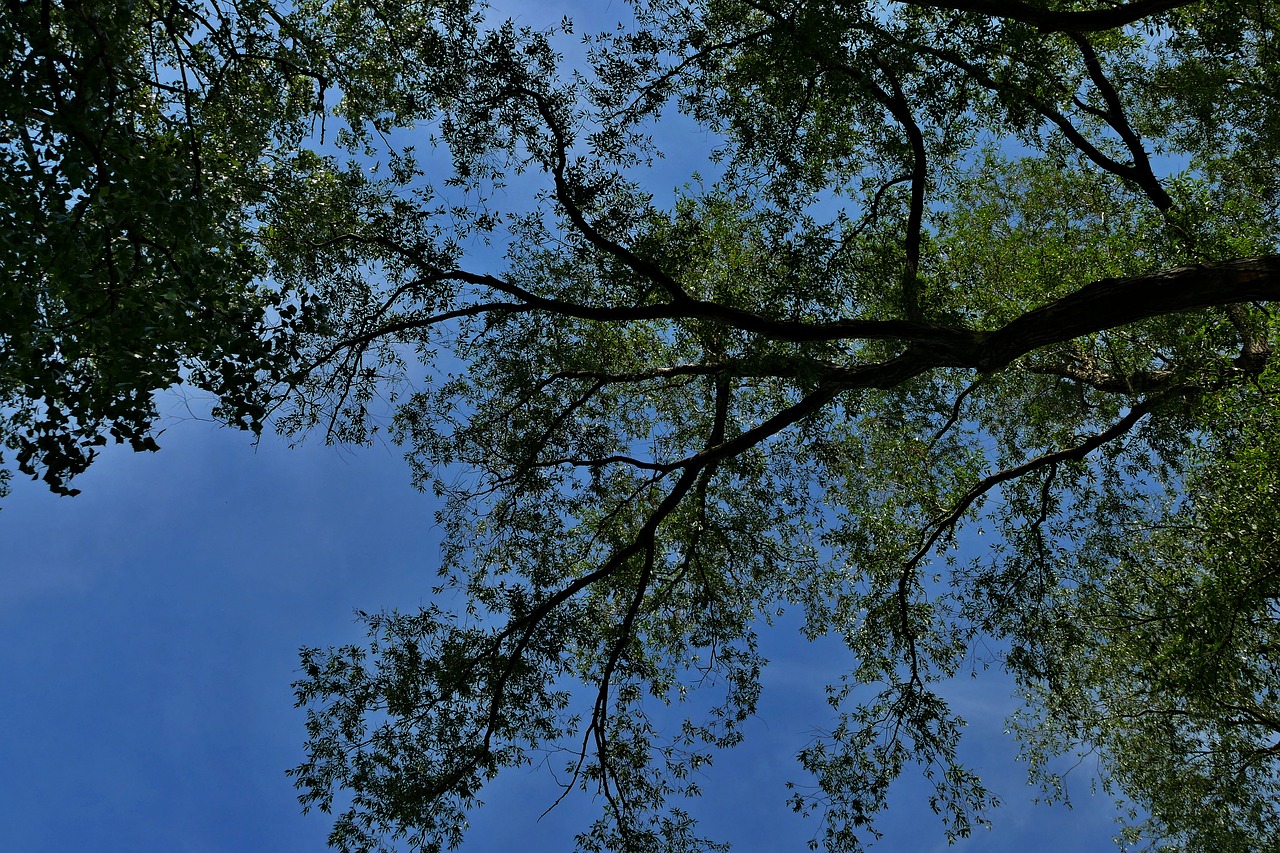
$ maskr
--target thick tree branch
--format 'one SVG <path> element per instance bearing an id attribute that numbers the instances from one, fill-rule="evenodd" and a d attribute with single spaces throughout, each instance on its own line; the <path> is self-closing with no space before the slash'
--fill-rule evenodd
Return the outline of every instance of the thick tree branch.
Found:
<path id="1" fill-rule="evenodd" d="M 1042 348 L 1146 319 L 1209 307 L 1280 300 L 1280 256 L 1272 255 L 1176 268 L 1129 277 L 1098 280 L 1050 304 L 1027 312 L 999 329 L 990 332 L 906 321 L 846 320 L 824 323 L 778 320 L 709 301 L 624 307 L 589 306 L 541 297 L 495 277 L 455 271 L 435 273 L 439 276 L 487 286 L 521 299 L 525 305 L 506 303 L 467 307 L 454 316 L 492 311 L 528 311 L 535 310 L 602 322 L 705 319 L 782 341 L 867 340 L 898 340 L 908 345 L 903 354 L 884 363 L 850 366 L 808 361 L 792 370 L 757 369 L 758 375 L 799 375 L 799 370 L 818 370 L 831 397 L 845 389 L 893 387 L 928 370 L 947 367 L 995 372 L 1022 356 Z M 444 314 L 429 318 L 403 321 L 384 327 L 384 331 L 402 331 L 440 322 Z M 350 344 L 366 343 L 378 336 L 376 329 L 351 339 Z M 685 467 L 698 457 L 689 457 L 671 468 Z M 1251 354 L 1263 355 L 1263 348 L 1255 342 Z M 746 439 L 740 435 L 732 444 Z"/>
<path id="2" fill-rule="evenodd" d="M 496 276 L 455 269 L 442 271 L 417 250 L 392 244 L 392 248 L 420 269 L 425 280 L 451 280 L 490 289 L 519 301 L 468 306 L 426 318 L 409 318 L 364 332 L 331 348 L 326 359 L 345 349 L 362 347 L 380 336 L 438 324 L 446 320 L 492 312 L 541 312 L 601 322 L 709 320 L 778 341 L 895 340 L 908 345 L 903 355 L 880 364 L 848 366 L 807 362 L 829 378 L 834 393 L 848 388 L 891 387 L 928 370 L 943 367 L 998 371 L 1019 357 L 1042 348 L 1146 319 L 1203 308 L 1280 300 L 1280 254 L 1194 265 L 1093 282 L 1054 302 L 1026 313 L 1000 328 L 990 332 L 913 321 L 848 319 L 819 323 L 779 319 L 706 300 L 691 299 L 650 305 L 614 306 L 588 305 L 541 296 Z M 1249 338 L 1245 347 L 1253 358 L 1265 355 L 1266 346 Z"/>
<path id="3" fill-rule="evenodd" d="M 1068 363 L 1067 364 L 1033 365 L 1027 368 L 1027 372 L 1063 378 L 1104 392 L 1130 395 L 1153 392 L 1163 387 L 1177 375 L 1169 370 L 1144 371 L 1121 374 L 1110 373 L 1092 365 Z"/>
<path id="4" fill-rule="evenodd" d="M 1255 322 L 1243 304 L 1232 304 L 1225 307 L 1226 314 L 1241 336 L 1242 345 L 1240 354 L 1235 360 L 1236 366 L 1248 372 L 1259 373 L 1272 353 L 1272 347 L 1264 326 Z"/>
<path id="5" fill-rule="evenodd" d="M 985 372 L 997 371 L 1019 357 L 1040 348 L 1153 317 L 1242 302 L 1280 301 L 1280 255 L 1257 257 L 1190 266 L 1124 278 L 1103 279 L 1085 286 L 1075 293 L 1019 317 L 1002 328 L 981 338 L 971 365 Z"/>
<path id="6" fill-rule="evenodd" d="M 1166 12 L 1194 4 L 1194 0 L 1140 0 L 1132 3 L 1091 10 L 1066 12 L 1046 9 L 1014 0 L 899 0 L 905 5 L 970 12 L 1028 23 L 1045 32 L 1075 31 L 1080 32 L 1107 30 L 1123 27 Z"/>

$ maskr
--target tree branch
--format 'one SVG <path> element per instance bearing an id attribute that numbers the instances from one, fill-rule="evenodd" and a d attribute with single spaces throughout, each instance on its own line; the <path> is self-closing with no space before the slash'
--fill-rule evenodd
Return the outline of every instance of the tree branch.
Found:
<path id="1" fill-rule="evenodd" d="M 905 5 L 975 13 L 1029 23 L 1044 32 L 1078 31 L 1083 32 L 1115 29 L 1182 7 L 1193 5 L 1194 0 L 1141 0 L 1127 4 L 1092 10 L 1065 12 L 1045 9 L 1015 0 L 898 0 Z"/>
<path id="2" fill-rule="evenodd" d="M 1079 461 L 1093 451 L 1128 432 L 1163 399 L 1164 394 L 1135 404 L 1125 416 L 1107 429 L 1091 436 L 1071 447 L 1038 456 L 1023 463 L 990 475 L 973 486 L 954 504 L 952 509 L 939 519 L 931 524 L 932 531 L 904 566 L 904 572 L 914 569 L 929 552 L 945 532 L 954 526 L 974 502 L 1001 483 L 1018 478 L 1042 468 L 1070 461 Z"/>
<path id="3" fill-rule="evenodd" d="M 893 69 L 877 55 L 873 62 L 890 82 L 891 92 L 886 92 L 872 81 L 867 81 L 873 94 L 890 112 L 906 134 L 912 153 L 910 205 L 904 247 L 906 262 L 903 274 L 903 299 L 906 316 L 909 321 L 921 321 L 921 311 L 919 296 L 919 267 L 928 162 L 923 134 L 901 89 Z"/>
<path id="4" fill-rule="evenodd" d="M 678 303 L 688 301 L 690 297 L 679 283 L 658 265 L 608 238 L 589 222 L 574 198 L 574 193 L 566 177 L 568 149 L 568 142 L 565 134 L 545 97 L 539 93 L 527 88 L 517 87 L 516 91 L 532 100 L 553 138 L 555 149 L 550 166 L 556 197 L 572 223 L 591 245 L 621 261 L 632 270 L 659 285 Z"/>
<path id="5" fill-rule="evenodd" d="M 1101 112 L 1104 119 L 1122 139 L 1132 158 L 1134 167 L 1132 178 L 1161 212 L 1167 212 L 1173 205 L 1173 201 L 1155 175 L 1148 155 L 1139 136 L 1128 120 L 1119 94 L 1104 72 L 1096 52 L 1086 36 L 1078 32 L 1072 32 L 1067 34 L 1080 51 L 1091 79 L 1107 105 L 1107 109 Z"/>
<path id="6" fill-rule="evenodd" d="M 1152 317 L 1241 302 L 1280 300 L 1280 255 L 1267 256 L 1188 266 L 1130 277 L 1102 279 L 1044 307 L 1026 313 L 996 331 L 985 335 L 974 354 L 973 366 L 985 372 L 997 371 L 1017 358 L 1036 349 Z"/>

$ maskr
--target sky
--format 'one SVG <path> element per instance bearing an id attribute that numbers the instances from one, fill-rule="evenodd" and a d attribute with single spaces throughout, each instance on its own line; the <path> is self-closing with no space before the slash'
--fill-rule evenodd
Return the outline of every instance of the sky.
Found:
<path id="1" fill-rule="evenodd" d="M 354 610 L 413 609 L 429 602 L 441 545 L 434 497 L 414 491 L 400 448 L 384 445 L 356 449 L 325 446 L 319 439 L 295 448 L 271 435 L 258 442 L 197 416 L 177 396 L 165 396 L 161 453 L 138 455 L 114 446 L 75 484 L 83 494 L 63 499 L 22 480 L 0 507 L 0 828 L 1 847 L 25 853 L 203 853 L 207 851 L 322 851 L 330 823 L 324 814 L 302 815 L 286 770 L 303 760 L 304 713 L 294 707 L 290 683 L 299 676 L 297 648 L 361 641 Z M 803 850 L 819 826 L 789 813 L 783 781 L 801 778 L 793 756 L 830 718 L 822 687 L 843 665 L 841 647 L 804 642 L 795 623 L 784 619 L 766 639 L 765 691 L 759 715 L 747 725 L 747 743 L 708 769 L 697 815 L 706 831 L 746 852 Z M 1014 743 L 1002 734 L 1010 685 L 987 677 L 954 683 L 947 696 L 971 723 L 967 756 L 1007 805 L 994 814 L 995 827 L 951 848 L 966 851 L 1073 851 L 1107 849 L 1115 829 L 1109 797 L 1090 797 L 1087 761 L 1073 774 L 1074 809 L 1033 805 Z M 509 772 L 487 788 L 463 850 L 566 851 L 596 813 L 596 805 L 580 795 L 540 818 L 559 792 L 543 770 Z M 922 784 L 909 779 L 896 788 L 877 851 L 948 850 Z M 679 175 L 679 164 L 667 162 L 662 175 Z M 572 3 L 545 12 L 553 20 Z"/>
<path id="2" fill-rule="evenodd" d="M 284 770 L 302 759 L 303 712 L 294 708 L 290 684 L 298 675 L 297 647 L 360 641 L 354 609 L 415 608 L 428 601 L 439 554 L 434 498 L 410 488 L 408 470 L 395 446 L 343 449 L 316 442 L 293 448 L 270 436 L 254 447 L 246 435 L 193 418 L 171 400 L 159 454 L 136 454 L 114 447 L 77 482 L 84 494 L 61 499 L 23 480 L 0 510 L 5 572 L 0 597 L 0 810 L 6 849 L 28 852 L 323 851 L 329 823 L 324 815 L 302 816 Z M 821 697 L 824 681 L 841 663 L 838 646 L 806 643 L 785 619 L 769 641 L 764 701 L 744 746 L 720 758 L 707 775 L 699 815 L 706 830 L 742 851 L 801 851 L 817 827 L 785 808 L 784 779 L 800 777 L 792 755 L 830 717 Z M 971 723 L 970 758 L 1008 805 L 995 814 L 995 827 L 952 849 L 972 851 L 1070 851 L 1107 849 L 1114 830 L 1107 797 L 1090 798 L 1086 765 L 1075 786 L 1075 809 L 1032 805 L 1014 745 L 1002 733 L 1008 685 L 982 678 L 955 684 L 948 697 Z M 557 792 L 543 771 L 516 771 L 489 788 L 464 850 L 566 851 L 593 813 L 594 805 L 580 796 L 538 820 Z M 920 784 L 898 787 L 877 850 L 923 851 L 947 848 Z"/>

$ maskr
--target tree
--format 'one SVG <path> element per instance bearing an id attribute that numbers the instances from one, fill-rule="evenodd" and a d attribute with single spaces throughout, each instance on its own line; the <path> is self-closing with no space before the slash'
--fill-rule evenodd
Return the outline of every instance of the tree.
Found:
<path id="1" fill-rule="evenodd" d="M 259 432 L 268 401 L 260 392 L 283 379 L 292 358 L 285 332 L 315 325 L 301 318 L 299 302 L 259 281 L 267 268 L 255 240 L 254 210 L 274 181 L 275 149 L 304 133 L 311 103 L 299 104 L 295 56 L 278 31 L 270 4 L 240 4 L 241 15 L 181 2 L 23 2 L 11 0 L 0 23 L 0 46 L 5 84 L 0 90 L 0 266 L 6 275 L 0 294 L 0 436 L 22 472 L 43 479 L 56 493 L 75 494 L 68 482 L 87 467 L 109 436 L 138 450 L 156 450 L 154 392 L 184 382 L 219 396 L 227 419 Z"/>
<path id="2" fill-rule="evenodd" d="M 1125 831 L 1131 841 L 1173 839 L 1184 849 L 1254 850 L 1274 843 L 1279 822 L 1276 808 L 1277 681 L 1273 656 L 1276 640 L 1277 508 L 1274 389 L 1269 395 L 1222 395 L 1213 414 L 1214 434 L 1197 449 L 1185 478 L 1187 498 L 1174 511 L 1165 510 L 1114 550 L 1117 569 L 1090 578 L 1074 590 L 1060 592 L 1071 625 L 1052 692 L 1037 684 L 1020 727 L 1037 775 L 1052 788 L 1060 783 L 1046 768 L 1053 753 L 1083 742 L 1096 744 L 1108 758 L 1108 784 L 1130 793 L 1146 815 Z"/>
<path id="3" fill-rule="evenodd" d="M 802 609 L 810 636 L 842 635 L 858 664 L 830 693 L 836 724 L 798 757 L 815 785 L 794 787 L 793 808 L 820 817 L 828 850 L 859 850 L 894 778 L 915 763 L 937 788 L 932 804 L 951 837 L 987 820 L 994 798 L 955 752 L 963 725 L 935 686 L 976 659 L 1013 675 L 1028 699 L 1020 724 L 1035 775 L 1054 790 L 1052 756 L 1097 749 L 1104 779 L 1143 809 L 1129 832 L 1184 849 L 1258 849 L 1277 839 L 1274 536 L 1275 320 L 1265 304 L 1280 295 L 1276 250 L 1277 40 L 1274 5 L 1156 0 L 1121 5 L 917 0 L 886 4 L 828 0 L 651 0 L 615 31 L 585 38 L 585 59 L 562 60 L 573 30 L 496 25 L 466 2 L 320 7 L 304 28 L 334 50 L 346 137 L 363 170 L 317 160 L 315 181 L 340 197 L 334 217 L 280 222 L 273 234 L 280 281 L 325 292 L 337 334 L 313 341 L 311 373 L 287 425 L 357 440 L 380 428 L 368 405 L 415 351 L 436 373 L 396 399 L 391 429 L 407 446 L 417 481 L 449 499 L 443 585 L 463 591 L 465 611 L 368 614 L 369 646 L 305 650 L 297 700 L 308 707 L 308 759 L 293 771 L 305 805 L 341 809 L 331 841 L 342 850 L 455 845 L 482 785 L 504 769 L 569 751 L 565 788 L 596 791 L 604 815 L 577 840 L 585 850 L 704 849 L 688 809 L 699 767 L 737 740 L 760 695 L 757 635 L 778 608 Z M 650 180 L 668 126 L 696 129 L 715 152 L 670 202 Z M 1000 543 L 976 555 L 957 548 L 960 529 L 995 525 Z M 427 134 L 453 167 L 400 150 L 406 128 Z M 649 716 L 653 704 L 688 708 L 685 726 L 662 731 Z M 537 186 L 527 204 L 503 206 L 517 174 Z M 503 263 L 475 267 L 475 243 L 505 252 Z M 384 178 L 366 176 L 385 139 Z"/>
<path id="4" fill-rule="evenodd" d="M 254 425 L 274 405 L 282 426 L 360 442 L 382 428 L 382 400 L 419 483 L 448 498 L 442 584 L 463 593 L 465 608 L 367 614 L 369 645 L 305 650 L 297 697 L 308 709 L 308 755 L 293 771 L 305 806 L 340 810 L 331 841 L 344 851 L 457 844 L 481 787 L 504 769 L 568 752 L 566 788 L 596 791 L 604 812 L 577 840 L 583 850 L 706 850 L 690 812 L 700 766 L 738 741 L 761 691 L 757 637 L 780 607 L 804 612 L 809 636 L 842 636 L 857 664 L 829 693 L 836 720 L 803 752 L 793 808 L 820 819 L 819 843 L 831 851 L 860 849 L 896 777 L 914 763 L 937 788 L 931 804 L 952 836 L 986 821 L 995 798 L 956 756 L 963 725 L 937 684 L 976 661 L 1012 674 L 1028 700 L 1018 722 L 1036 776 L 1054 790 L 1053 756 L 1096 748 L 1105 780 L 1143 809 L 1130 829 L 1177 849 L 1275 846 L 1274 504 L 1275 320 L 1266 304 L 1280 296 L 1275 179 L 1280 142 L 1274 3 L 1156 0 L 1101 6 L 997 0 L 647 0 L 618 29 L 575 42 L 570 21 L 545 31 L 502 22 L 471 1 L 304 2 L 295 6 L 128 4 L 99 18 L 82 5 L 13 5 L 7 127 L 45 141 L 3 148 L 25 240 L 6 260 L 41 302 L 4 339 L 52 378 L 6 378 L 20 465 L 79 470 L 21 450 L 60 441 L 64 460 L 120 422 L 128 440 L 152 423 L 147 390 L 173 382 L 186 362 L 231 366 L 193 374 Z M 110 357 L 168 303 L 159 284 L 179 281 L 215 318 L 184 308 L 146 375 Z M 654 182 L 668 127 L 706 143 L 706 161 L 669 200 Z M 259 349 L 259 320 L 291 305 L 307 293 L 326 310 Z M 131 391 L 51 405 L 45 388 L 117 388 L 119 370 Z M 976 555 L 959 548 L 962 529 L 994 526 L 999 543 Z M 104 311 L 97 279 L 129 295 L 133 313 Z M 689 712 L 685 725 L 664 730 L 649 713 L 654 703 Z M 305 137 L 327 100 L 333 136 Z M 129 246 L 129 274 L 116 278 L 117 246 Z M 102 87 L 58 102 L 82 78 Z M 40 184 L 46 159 L 65 177 Z M 78 350 L 81 327 L 102 337 Z"/>

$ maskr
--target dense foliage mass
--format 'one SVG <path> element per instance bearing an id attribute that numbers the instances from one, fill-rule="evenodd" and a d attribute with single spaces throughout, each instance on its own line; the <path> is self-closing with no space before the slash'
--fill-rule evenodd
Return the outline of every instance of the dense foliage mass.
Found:
<path id="1" fill-rule="evenodd" d="M 618 27 L 579 38 L 569 21 L 537 30 L 465 0 L 308 0 L 290 8 L 243 3 L 178 27 L 157 8 L 105 42 L 116 68 L 161 62 L 146 86 L 90 91 L 67 104 L 125 103 L 100 141 L 82 142 L 53 100 L 36 111 L 47 142 L 3 149 L 15 174 L 56 152 L 67 176 L 32 195 L 6 189 L 4 214 L 59 224 L 18 229 L 16 299 L 36 300 L 4 344 L 45 354 L 20 331 L 32 325 L 87 376 L 115 382 L 110 350 L 78 349 L 81 328 L 112 337 L 160 311 L 162 386 L 180 355 L 247 366 L 224 391 L 272 389 L 283 427 L 358 442 L 387 426 L 405 444 L 416 481 L 447 498 L 443 583 L 463 593 L 464 609 L 368 615 L 369 646 L 305 651 L 297 699 L 308 708 L 308 757 L 293 771 L 304 804 L 338 812 L 331 843 L 344 851 L 457 844 L 483 785 L 502 770 L 550 758 L 604 807 L 576 841 L 582 850 L 712 850 L 695 825 L 697 768 L 738 742 L 760 696 L 759 634 L 779 609 L 803 612 L 808 635 L 843 637 L 856 666 L 828 691 L 835 720 L 800 754 L 792 806 L 820 825 L 814 842 L 832 852 L 861 849 L 894 779 L 915 764 L 933 784 L 945 832 L 960 836 L 989 819 L 994 798 L 956 753 L 964 725 L 937 685 L 977 660 L 1013 676 L 1026 703 L 1013 722 L 1037 780 L 1055 792 L 1054 757 L 1096 749 L 1104 783 L 1133 802 L 1125 842 L 1197 851 L 1280 848 L 1280 701 L 1273 654 L 1280 639 L 1276 320 L 1268 303 L 1279 298 L 1280 4 L 1146 0 L 1119 5 L 1061 0 L 637 0 Z M 242 338 L 264 300 L 286 305 L 303 293 L 325 306 L 324 324 L 295 324 L 267 360 Z M 35 96 L 42 43 L 29 35 L 11 54 Z M 173 171 L 102 181 L 104 163 L 173 162 Z M 51 413 L 45 386 L 8 372 L 5 386 Z M 960 550 L 960 532 L 978 524 L 1000 532 L 988 550 Z M 67 22 L 58 44 L 92 42 Z M 188 68 L 203 69 L 203 87 L 178 86 Z M 191 297 L 160 298 L 177 281 Z M 107 311 L 118 290 L 131 311 Z M 97 397 L 73 398 L 98 417 Z"/>
<path id="2" fill-rule="evenodd" d="M 277 37 L 268 4 L 241 4 L 242 15 L 158 0 L 96 0 L 60 3 L 11 1 L 0 16 L 0 298 L 0 446 L 9 450 L 23 473 L 39 477 L 58 493 L 75 494 L 68 482 L 88 467 L 100 446 L 113 439 L 141 450 L 156 450 L 154 392 L 184 381 L 219 395 L 230 419 L 260 431 L 268 400 L 264 389 L 285 377 L 296 355 L 282 332 L 315 324 L 297 322 L 298 302 L 260 284 L 268 266 L 254 246 L 253 210 L 272 183 L 271 143 L 304 132 L 295 70 Z"/>

